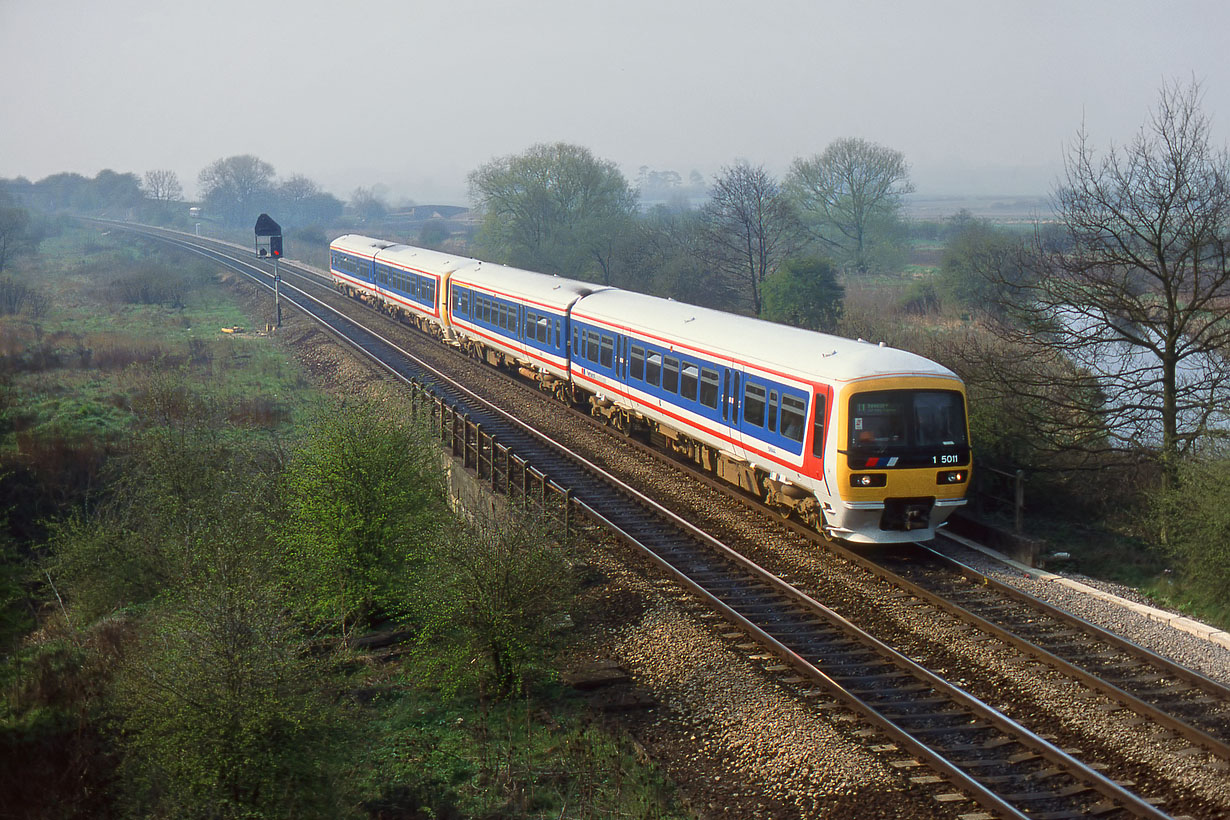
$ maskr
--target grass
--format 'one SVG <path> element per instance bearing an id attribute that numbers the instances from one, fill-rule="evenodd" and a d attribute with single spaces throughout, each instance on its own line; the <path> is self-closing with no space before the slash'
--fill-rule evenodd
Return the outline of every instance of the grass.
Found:
<path id="1" fill-rule="evenodd" d="M 8 410 L 0 448 L 12 452 L 19 435 L 111 440 L 133 424 L 133 398 L 145 389 L 148 373 L 182 368 L 193 379 L 210 383 L 232 418 L 247 423 L 290 422 L 316 399 L 307 380 L 268 339 L 251 334 L 224 334 L 221 328 L 250 325 L 250 319 L 216 282 L 212 265 L 194 258 L 181 259 L 160 249 L 156 258 L 124 244 L 127 240 L 92 228 L 67 228 L 46 242 L 38 256 L 28 258 L 12 273 L 51 296 L 46 314 L 0 317 L 0 371 L 7 375 Z M 158 273 L 177 287 L 166 302 L 136 303 L 119 298 L 112 284 L 131 276 Z"/>
<path id="2" fill-rule="evenodd" d="M 654 767 L 646 765 L 634 744 L 623 735 L 592 723 L 581 698 L 556 689 L 542 693 L 542 697 L 494 703 L 465 698 L 446 699 L 414 682 L 423 678 L 411 665 L 405 671 L 401 685 L 389 687 L 367 707 L 378 712 L 364 791 L 377 796 L 366 807 L 383 811 L 389 816 L 557 818 L 561 816 L 580 817 L 681 818 L 690 815 L 679 805 L 673 785 Z"/>
<path id="3" fill-rule="evenodd" d="M 40 521 L 58 518 L 100 489 L 109 453 L 121 451 L 166 375 L 202 394 L 228 423 L 226 435 L 243 436 L 256 429 L 293 436 L 298 421 L 319 405 L 322 398 L 284 351 L 264 336 L 222 333 L 220 328 L 251 323 L 204 262 L 125 246 L 126 237 L 106 235 L 96 229 L 69 227 L 11 272 L 50 295 L 45 312 L 0 317 L 0 504 L 15 500 L 10 529 L 23 554 L 46 537 Z M 352 808 L 357 815 L 418 817 L 686 817 L 663 774 L 639 758 L 636 745 L 619 733 L 592 722 L 581 698 L 569 690 L 549 685 L 531 699 L 497 704 L 474 697 L 442 696 L 410 658 L 404 666 L 374 664 L 338 686 L 372 687 L 382 693 L 355 713 L 364 748 L 352 772 L 363 805 Z M 26 732 L 41 749 L 78 751 L 82 771 L 66 772 L 61 795 L 41 790 L 59 805 L 76 805 L 92 794 L 89 812 L 108 808 L 105 729 L 90 709 L 100 695 L 68 693 L 66 702 L 40 695 L 24 710 L 11 701 L 18 678 L 30 684 L 29 668 L 19 668 L 16 655 L 1 664 L 0 732 Z M 116 294 L 137 292 L 110 286 L 117 280 L 148 273 L 154 263 L 184 284 L 173 299 L 137 304 Z M 55 725 L 31 724 L 42 712 L 55 718 L 77 715 L 73 737 L 87 737 L 93 744 L 72 745 Z M 42 676 L 53 683 L 86 679 L 75 660 Z M 45 613 L 59 612 L 53 600 Z"/>

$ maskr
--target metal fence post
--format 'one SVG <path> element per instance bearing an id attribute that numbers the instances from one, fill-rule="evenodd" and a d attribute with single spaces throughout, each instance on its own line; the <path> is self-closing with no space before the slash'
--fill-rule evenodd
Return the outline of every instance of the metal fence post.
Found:
<path id="1" fill-rule="evenodd" d="M 1015 532 L 1019 535 L 1023 533 L 1024 488 L 1024 470 L 1018 469 L 1015 474 L 1014 517 Z"/>

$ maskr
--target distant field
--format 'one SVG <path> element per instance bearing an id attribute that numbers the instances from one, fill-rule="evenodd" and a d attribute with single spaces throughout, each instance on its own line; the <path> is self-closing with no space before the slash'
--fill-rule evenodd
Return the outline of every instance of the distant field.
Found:
<path id="1" fill-rule="evenodd" d="M 1003 195 L 999 196 L 976 196 L 908 197 L 904 211 L 907 217 L 921 220 L 944 219 L 965 209 L 975 216 L 1001 223 L 1029 222 L 1035 219 L 1045 221 L 1051 218 L 1051 208 L 1049 198 L 1045 196 L 1029 195 Z"/>

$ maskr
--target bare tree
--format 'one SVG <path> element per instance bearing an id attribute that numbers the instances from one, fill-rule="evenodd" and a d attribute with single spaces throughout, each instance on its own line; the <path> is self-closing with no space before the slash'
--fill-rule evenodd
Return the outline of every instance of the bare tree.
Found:
<path id="1" fill-rule="evenodd" d="M 902 152 L 858 138 L 843 138 L 833 142 L 820 154 L 807 159 L 796 159 L 787 176 L 784 187 L 814 238 L 841 262 L 863 272 L 872 266 L 872 253 L 878 230 L 882 232 L 898 221 L 904 196 L 915 189 L 909 178 L 909 167 Z"/>
<path id="2" fill-rule="evenodd" d="M 182 187 L 175 172 L 171 170 L 159 169 L 145 172 L 143 190 L 148 198 L 158 202 L 168 203 L 182 201 L 183 197 Z"/>
<path id="3" fill-rule="evenodd" d="M 1128 453 L 1160 458 L 1164 475 L 1172 476 L 1179 457 L 1230 433 L 1230 372 L 1225 357 L 1230 337 L 1230 152 L 1212 145 L 1209 120 L 1202 111 L 1200 85 L 1163 85 L 1156 108 L 1131 143 L 1098 157 L 1082 128 L 1066 157 L 1066 179 L 1054 194 L 1055 211 L 1068 237 L 1058 248 L 1036 240 L 1024 276 L 1011 281 L 1000 275 L 1004 320 L 993 325 L 1002 336 L 1039 354 L 1022 356 L 1020 376 L 1012 388 L 1024 397 L 1042 399 L 1068 426 L 1069 445 L 1091 452 Z M 1058 381 L 1054 370 L 1044 378 L 1029 366 L 1062 358 L 1073 365 Z"/>
<path id="4" fill-rule="evenodd" d="M 362 222 L 373 222 L 381 219 L 388 214 L 389 208 L 388 204 L 381 192 L 375 188 L 370 188 L 359 186 L 351 193 L 350 206 Z"/>
<path id="5" fill-rule="evenodd" d="M 706 251 L 713 269 L 726 277 L 730 287 L 742 293 L 756 316 L 762 311 L 761 284 L 797 246 L 799 235 L 797 220 L 777 181 L 760 166 L 753 166 L 744 159 L 727 168 L 715 179 L 710 201 L 702 208 L 702 219 L 705 227 Z"/>
<path id="6" fill-rule="evenodd" d="M 214 161 L 200 172 L 199 179 L 202 199 L 208 208 L 233 224 L 238 224 L 249 220 L 254 223 L 260 207 L 271 195 L 274 172 L 272 165 L 252 155 L 239 155 Z"/>
<path id="7" fill-rule="evenodd" d="M 32 235 L 28 211 L 22 208 L 6 206 L 0 201 L 0 271 L 3 271 L 6 265 L 12 258 L 20 253 L 32 250 L 37 244 Z"/>

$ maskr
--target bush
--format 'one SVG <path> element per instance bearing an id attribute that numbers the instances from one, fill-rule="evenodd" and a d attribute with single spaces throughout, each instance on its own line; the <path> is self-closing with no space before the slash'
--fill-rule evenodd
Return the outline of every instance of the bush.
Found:
<path id="1" fill-rule="evenodd" d="M 231 544 L 214 549 L 209 571 L 185 587 L 163 597 L 149 634 L 126 658 L 118 681 L 116 702 L 121 714 L 125 790 L 133 815 L 214 818 L 285 817 L 328 817 L 341 815 L 341 766 L 348 736 L 339 711 L 326 703 L 327 689 L 317 670 L 300 652 L 301 638 L 274 594 L 258 549 Z"/>
<path id="2" fill-rule="evenodd" d="M 303 617 L 348 638 L 358 628 L 385 618 L 412 617 L 416 578 L 449 515 L 442 473 L 433 457 L 434 443 L 424 431 L 389 415 L 377 404 L 353 404 L 323 409 L 291 461 L 286 490 L 290 510 L 281 534 L 288 576 Z"/>
<path id="3" fill-rule="evenodd" d="M 1178 471 L 1173 488 L 1160 496 L 1155 507 L 1162 527 L 1164 548 L 1177 563 L 1180 586 L 1179 594 L 1189 598 L 1198 610 L 1225 623 L 1230 622 L 1230 460 L 1209 460 L 1185 463 Z"/>
<path id="4" fill-rule="evenodd" d="M 827 260 L 814 257 L 786 260 L 774 274 L 765 279 L 762 291 L 763 303 L 762 318 L 803 328 L 827 332 L 834 332 L 842 313 L 842 306 L 845 290 L 837 281 L 835 267 Z"/>
<path id="5" fill-rule="evenodd" d="M 564 620 L 575 588 L 566 548 L 556 535 L 554 522 L 536 519 L 524 510 L 510 517 L 470 521 L 442 542 L 431 567 L 432 577 L 429 588 L 436 594 L 423 603 L 432 616 L 421 638 L 442 670 L 447 687 L 456 689 L 468 681 L 499 698 L 524 690 L 542 671 L 543 649 L 552 630 Z"/>

